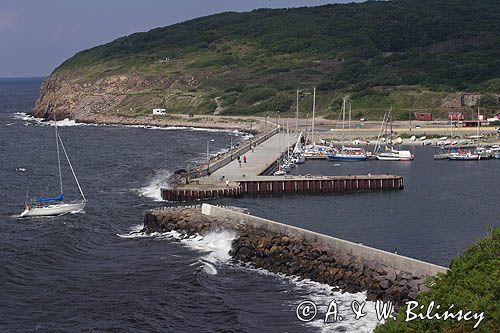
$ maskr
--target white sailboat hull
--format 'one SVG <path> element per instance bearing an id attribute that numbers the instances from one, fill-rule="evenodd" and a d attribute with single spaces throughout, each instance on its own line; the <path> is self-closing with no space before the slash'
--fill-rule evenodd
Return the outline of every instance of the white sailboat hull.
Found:
<path id="1" fill-rule="evenodd" d="M 395 152 L 391 153 L 382 153 L 377 155 L 376 157 L 378 160 L 387 161 L 411 161 L 414 159 L 413 155 L 409 154 L 403 154 Z"/>
<path id="2" fill-rule="evenodd" d="M 55 204 L 40 207 L 34 206 L 27 207 L 20 215 L 20 217 L 46 216 L 56 216 L 70 213 L 74 213 L 82 211 L 84 209 L 86 202 L 82 201 L 83 202 L 66 204 L 67 203 Z"/>

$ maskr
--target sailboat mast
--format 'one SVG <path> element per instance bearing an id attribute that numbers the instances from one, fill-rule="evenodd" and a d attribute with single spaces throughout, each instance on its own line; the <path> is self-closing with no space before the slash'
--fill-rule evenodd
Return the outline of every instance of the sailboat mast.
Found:
<path id="1" fill-rule="evenodd" d="M 76 182 L 81 195 L 84 201 L 86 201 L 83 191 L 77 178 L 71 163 L 66 151 L 62 140 L 58 134 L 58 139 L 60 143 L 66 158 L 69 166 Z"/>
<path id="2" fill-rule="evenodd" d="M 282 155 L 281 146 L 281 132 L 279 132 L 278 135 L 278 159 L 277 161 L 278 165 L 278 169 L 279 167 Z M 278 128 L 280 128 L 280 122 L 279 111 L 278 114 Z"/>
<path id="3" fill-rule="evenodd" d="M 348 125 L 349 131 L 348 136 L 349 134 L 348 139 L 350 143 L 351 141 L 351 112 L 352 104 L 350 101 L 349 106 L 349 121 Z"/>
<path id="4" fill-rule="evenodd" d="M 343 98 L 342 115 L 343 119 L 342 120 L 342 146 L 344 146 L 345 127 L 345 108 L 346 104 L 345 97 Z"/>
<path id="5" fill-rule="evenodd" d="M 286 144 L 287 156 L 289 160 L 290 158 L 290 154 L 289 149 L 290 145 L 289 140 L 289 122 L 287 119 L 287 129 Z"/>
<path id="6" fill-rule="evenodd" d="M 453 114 L 450 118 L 450 143 L 451 145 L 451 141 L 453 140 Z"/>
<path id="7" fill-rule="evenodd" d="M 392 119 L 392 105 L 391 107 L 391 135 L 390 133 L 391 137 L 390 135 L 391 141 L 391 149 L 394 148 L 394 144 L 393 141 L 394 137 L 394 133 L 392 129 L 392 123 L 394 119 L 393 117 Z"/>
<path id="8" fill-rule="evenodd" d="M 479 106 L 478 104 L 477 113 L 477 147 L 479 147 L 480 143 L 480 111 Z"/>
<path id="9" fill-rule="evenodd" d="M 296 104 L 296 132 L 298 136 L 299 130 L 299 89 L 297 89 Z"/>
<path id="10" fill-rule="evenodd" d="M 59 138 L 57 127 L 57 123 L 56 118 L 54 113 L 55 134 L 56 144 L 57 149 L 58 167 L 59 174 L 60 188 L 60 193 L 63 194 L 62 174 L 61 171 L 60 153 L 59 146 L 59 141 L 58 136 Z"/>
<path id="11" fill-rule="evenodd" d="M 381 147 L 380 142 L 381 137 L 383 133 L 386 120 L 387 114 L 388 113 L 384 113 L 384 114 L 381 126 L 379 130 L 379 132 L 377 138 L 377 142 L 375 146 L 374 151 L 375 153 L 379 153 L 378 152 Z"/>
<path id="12" fill-rule="evenodd" d="M 315 121 L 315 110 L 316 106 L 315 105 L 316 87 L 314 87 L 313 92 L 313 102 L 312 119 L 312 128 L 311 141 L 314 146 L 314 139 Z"/>

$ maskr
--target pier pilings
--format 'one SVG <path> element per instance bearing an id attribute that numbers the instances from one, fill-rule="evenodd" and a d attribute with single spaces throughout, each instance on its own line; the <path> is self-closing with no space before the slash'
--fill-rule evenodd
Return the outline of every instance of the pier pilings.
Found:
<path id="1" fill-rule="evenodd" d="M 240 179 L 230 185 L 218 184 L 213 184 L 210 186 L 197 186 L 196 184 L 186 187 L 178 187 L 170 189 L 161 189 L 161 193 L 163 200 L 172 201 L 185 201 L 226 197 L 239 197 L 243 195 L 261 195 L 284 194 L 323 194 L 346 193 L 369 191 L 402 190 L 404 187 L 403 177 L 395 175 L 358 175 L 354 176 L 320 176 L 316 177 L 296 176 L 287 176 L 283 177 L 269 176 L 260 176 L 247 179 Z"/>

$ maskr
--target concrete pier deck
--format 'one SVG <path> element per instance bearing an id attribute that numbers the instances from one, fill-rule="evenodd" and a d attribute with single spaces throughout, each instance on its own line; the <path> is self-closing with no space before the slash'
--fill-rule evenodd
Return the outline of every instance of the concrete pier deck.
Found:
<path id="1" fill-rule="evenodd" d="M 200 184 L 204 184 L 218 182 L 224 175 L 224 179 L 232 182 L 244 178 L 249 178 L 258 176 L 273 164 L 286 149 L 294 144 L 296 140 L 295 135 L 291 133 L 288 135 L 289 141 L 287 144 L 287 135 L 283 132 L 282 132 L 271 137 L 243 155 L 247 158 L 247 163 L 243 163 L 243 156 L 241 158 L 241 167 L 236 157 L 228 164 L 212 172 L 211 176 L 197 179 Z"/>

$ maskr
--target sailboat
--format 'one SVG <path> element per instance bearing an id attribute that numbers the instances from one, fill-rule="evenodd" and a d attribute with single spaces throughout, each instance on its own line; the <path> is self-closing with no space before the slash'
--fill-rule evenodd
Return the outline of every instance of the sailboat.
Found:
<path id="1" fill-rule="evenodd" d="M 414 159 L 414 155 L 408 150 L 396 150 L 392 144 L 392 138 L 393 134 L 392 127 L 392 120 L 391 111 L 389 111 L 389 116 L 384 115 L 384 119 L 383 123 L 386 122 L 385 128 L 385 132 L 387 132 L 387 122 L 389 118 L 391 125 L 390 137 L 389 141 L 386 137 L 385 143 L 390 141 L 391 145 L 390 149 L 387 145 L 384 152 L 379 152 L 380 146 L 378 143 L 375 150 L 376 158 L 383 161 L 410 161 Z"/>
<path id="2" fill-rule="evenodd" d="M 450 117 L 450 141 L 449 139 L 448 141 L 446 137 L 441 138 L 442 145 L 441 149 L 445 149 L 446 146 L 448 146 L 448 152 L 435 154 L 433 156 L 434 160 L 441 160 L 448 159 L 451 152 L 451 148 L 454 143 L 453 138 L 453 117 Z"/>
<path id="3" fill-rule="evenodd" d="M 314 134 L 315 136 L 315 121 L 316 99 L 316 87 L 313 88 L 313 96 L 312 115 L 311 136 L 310 140 L 311 144 L 304 146 L 304 157 L 307 159 L 327 159 L 326 153 L 330 148 L 326 146 L 322 145 L 316 144 Z M 307 137 L 306 140 L 307 142 Z"/>
<path id="4" fill-rule="evenodd" d="M 63 142 L 58 133 L 57 124 L 56 120 L 54 118 L 55 126 L 55 132 L 57 152 L 59 173 L 60 193 L 58 196 L 35 199 L 31 200 L 25 204 L 25 210 L 20 215 L 20 217 L 51 216 L 63 215 L 63 214 L 79 212 L 83 210 L 87 201 L 70 161 Z M 81 197 L 81 199 L 68 203 L 64 202 L 65 197 L 64 197 L 61 167 L 60 153 L 59 144 L 60 144 L 79 190 Z"/>
<path id="5" fill-rule="evenodd" d="M 480 160 L 480 155 L 476 152 L 471 151 L 470 149 L 465 149 L 463 150 L 459 148 L 455 151 L 449 153 L 448 158 L 449 160 L 462 161 Z M 479 113 L 479 108 L 478 106 L 477 121 L 477 139 L 478 141 L 476 147 L 476 151 L 479 147 L 479 128 L 480 124 Z"/>
<path id="6" fill-rule="evenodd" d="M 341 149 L 337 152 L 330 153 L 327 156 L 330 161 L 365 161 L 367 158 L 367 154 L 363 148 L 353 147 L 348 147 L 344 146 L 345 119 L 345 114 L 346 102 L 344 97 L 343 102 L 343 106 L 342 111 L 343 115 L 342 128 L 342 145 Z M 351 107 L 349 110 L 349 141 L 350 139 L 350 127 L 351 111 Z"/>

